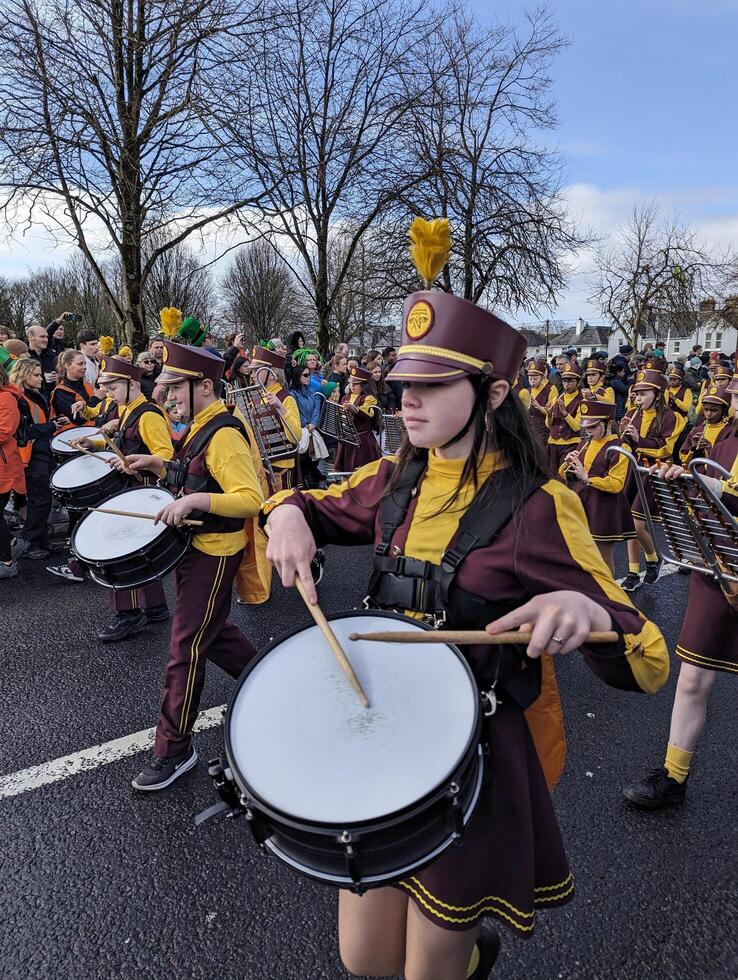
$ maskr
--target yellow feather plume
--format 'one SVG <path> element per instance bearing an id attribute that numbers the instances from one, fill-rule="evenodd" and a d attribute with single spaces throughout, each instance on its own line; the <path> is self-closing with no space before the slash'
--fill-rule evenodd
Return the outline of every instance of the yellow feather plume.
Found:
<path id="1" fill-rule="evenodd" d="M 182 311 L 174 307 L 165 307 L 160 312 L 160 320 L 162 332 L 166 337 L 173 337 L 177 332 L 182 323 Z"/>
<path id="2" fill-rule="evenodd" d="M 409 228 L 410 246 L 410 257 L 416 269 L 423 280 L 426 288 L 430 287 L 448 261 L 451 245 L 451 241 L 449 223 L 447 219 L 435 219 L 431 222 L 419 217 L 414 219 Z"/>
<path id="3" fill-rule="evenodd" d="M 100 352 L 104 355 L 108 355 L 113 349 L 115 345 L 114 337 L 109 336 L 99 336 L 99 346 Z"/>

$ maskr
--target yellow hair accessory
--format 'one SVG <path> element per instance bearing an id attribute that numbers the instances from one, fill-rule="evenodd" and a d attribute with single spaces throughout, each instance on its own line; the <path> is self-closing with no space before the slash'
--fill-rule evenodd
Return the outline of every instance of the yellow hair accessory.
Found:
<path id="1" fill-rule="evenodd" d="M 123 356 L 132 357 L 133 353 L 130 347 L 125 345 L 120 348 L 118 352 L 119 356 Z"/>
<path id="2" fill-rule="evenodd" d="M 429 289 L 448 261 L 451 244 L 449 223 L 447 219 L 435 219 L 431 222 L 419 217 L 414 219 L 409 228 L 410 246 L 410 257 L 416 269 L 423 280 L 425 287 Z"/>
<path id="3" fill-rule="evenodd" d="M 170 338 L 174 336 L 177 332 L 182 323 L 182 312 L 178 308 L 172 307 L 165 307 L 160 312 L 160 321 L 162 332 L 166 337 Z"/>
<path id="4" fill-rule="evenodd" d="M 104 355 L 108 355 L 113 350 L 115 343 L 114 338 L 110 336 L 101 336 L 99 339 L 99 346 L 100 352 Z"/>

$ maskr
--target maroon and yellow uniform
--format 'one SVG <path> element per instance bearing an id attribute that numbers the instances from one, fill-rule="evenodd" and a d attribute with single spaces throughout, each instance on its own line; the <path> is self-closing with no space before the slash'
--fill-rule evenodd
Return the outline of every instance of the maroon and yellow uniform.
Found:
<path id="1" fill-rule="evenodd" d="M 624 445 L 616 435 L 609 435 L 601 439 L 590 438 L 582 441 L 577 453 L 588 475 L 588 481 L 585 485 L 580 479 L 570 486 L 579 496 L 586 514 L 592 536 L 595 541 L 610 542 L 623 541 L 636 536 L 630 507 L 625 491 L 628 475 L 628 460 L 621 454 L 615 453 L 607 454 L 611 447 Z M 559 471 L 564 476 L 565 463 Z"/>
<path id="2" fill-rule="evenodd" d="M 569 393 L 564 391 L 550 409 L 545 420 L 549 433 L 548 438 L 549 464 L 553 473 L 557 473 L 565 455 L 579 444 L 581 428 L 579 414 L 579 410 L 583 397 L 580 391 Z"/>
<path id="3" fill-rule="evenodd" d="M 494 916 L 523 938 L 532 935 L 535 911 L 569 902 L 573 893 L 573 883 L 547 785 L 555 784 L 563 763 L 564 746 L 562 721 L 551 657 L 544 657 L 542 691 L 528 708 L 504 692 L 497 712 L 484 723 L 490 752 L 479 802 L 468 824 L 462 846 L 451 849 L 429 867 L 397 884 L 431 922 L 450 930 L 468 930 L 484 916 Z M 654 692 L 665 682 L 669 667 L 666 646 L 659 630 L 636 610 L 613 580 L 590 535 L 579 497 L 557 480 L 548 480 L 531 494 L 488 545 L 469 551 L 455 571 L 457 588 L 475 597 L 483 620 L 494 607 L 501 611 L 522 605 L 533 596 L 562 589 L 583 593 L 608 610 L 620 639 L 614 644 L 583 649 L 583 661 L 606 683 L 622 690 Z M 348 482 L 325 490 L 282 493 L 265 503 L 266 514 L 281 504 L 302 510 L 318 544 L 382 545 L 376 552 L 414 568 L 437 566 L 448 549 L 459 546 L 459 523 L 473 505 L 476 490 L 472 484 L 459 485 L 464 459 L 442 459 L 431 451 L 425 465 L 421 454 L 417 479 L 396 527 L 383 521 L 383 496 L 397 465 L 394 457 L 386 457 L 361 468 Z M 483 646 L 464 649 L 482 691 L 491 685 L 503 655 Z M 504 492 L 507 468 L 499 453 L 489 452 L 481 462 L 479 476 Z M 400 606 L 399 611 L 419 616 L 419 607 Z"/>
<path id="4" fill-rule="evenodd" d="M 340 402 L 344 405 L 351 405 L 359 410 L 352 415 L 359 439 L 359 445 L 355 446 L 345 442 L 339 442 L 335 460 L 336 471 L 349 472 L 381 456 L 381 451 L 373 430 L 374 411 L 378 411 L 376 399 L 370 395 L 361 392 L 346 394 Z"/>
<path id="5" fill-rule="evenodd" d="M 626 414 L 621 422 L 621 429 L 630 424 L 634 426 L 639 435 L 637 440 L 625 436 L 623 442 L 633 450 L 639 465 L 650 466 L 659 461 L 667 461 L 672 457 L 675 444 L 686 423 L 685 417 L 677 414 L 664 405 L 660 412 L 656 408 L 644 409 L 637 408 Z M 633 515 L 636 519 L 645 520 L 644 505 L 640 498 L 634 478 L 631 473 L 627 490 Z M 660 520 L 650 483 L 646 482 L 647 504 L 654 520 Z"/>

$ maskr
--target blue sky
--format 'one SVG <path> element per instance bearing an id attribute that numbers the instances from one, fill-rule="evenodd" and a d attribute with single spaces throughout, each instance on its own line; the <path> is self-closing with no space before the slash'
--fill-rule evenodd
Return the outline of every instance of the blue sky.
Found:
<path id="1" fill-rule="evenodd" d="M 698 227 L 706 241 L 724 249 L 738 236 L 738 159 L 736 42 L 738 38 L 738 3 L 733 0 L 649 0 L 622 0 L 615 4 L 566 0 L 552 0 L 548 10 L 571 44 L 553 64 L 554 91 L 559 103 L 560 125 L 555 138 L 568 159 L 566 180 L 571 207 L 601 235 L 608 237 L 636 202 L 658 196 L 666 208 Z M 584 315 L 595 321 L 599 315 L 588 303 L 587 271 L 590 266 L 586 255 L 554 315 L 563 318 Z M 520 24 L 525 7 L 510 0 L 472 0 L 472 6 L 482 20 L 495 18 Z"/>

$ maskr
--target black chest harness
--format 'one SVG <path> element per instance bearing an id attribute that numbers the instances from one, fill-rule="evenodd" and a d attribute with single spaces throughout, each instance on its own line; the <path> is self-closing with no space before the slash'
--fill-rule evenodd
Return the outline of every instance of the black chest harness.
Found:
<path id="1" fill-rule="evenodd" d="M 380 503 L 379 514 L 382 540 L 375 547 L 373 569 L 365 602 L 366 607 L 419 613 L 434 626 L 455 629 L 479 629 L 515 608 L 515 603 L 491 600 L 462 589 L 456 581 L 460 567 L 471 552 L 488 546 L 510 520 L 516 505 L 525 502 L 545 481 L 539 480 L 522 489 L 507 469 L 496 475 L 497 490 L 492 501 L 485 503 L 477 496 L 461 519 L 457 531 L 438 564 L 406 556 L 391 542 L 398 528 L 404 523 L 411 502 L 418 492 L 418 484 L 428 464 L 424 459 L 407 463 L 397 488 Z M 522 708 L 528 707 L 539 696 L 541 681 L 540 661 L 525 658 L 524 647 L 500 647 L 500 657 L 490 656 L 490 674 L 482 680 L 495 679 Z"/>

